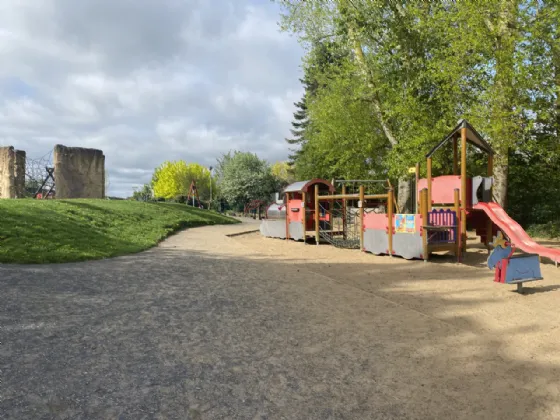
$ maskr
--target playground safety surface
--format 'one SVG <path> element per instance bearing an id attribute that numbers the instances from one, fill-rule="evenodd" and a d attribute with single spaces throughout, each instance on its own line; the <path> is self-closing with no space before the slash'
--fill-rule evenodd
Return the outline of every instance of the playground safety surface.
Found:
<path id="1" fill-rule="evenodd" d="M 487 251 L 480 249 L 468 253 L 465 265 L 456 265 L 451 257 L 442 256 L 429 263 L 376 256 L 355 251 L 263 238 L 257 232 L 228 238 L 233 233 L 251 230 L 255 225 L 248 224 L 195 228 L 178 234 L 151 251 L 132 256 L 85 263 L 39 266 L 0 266 L 0 418 L 247 419 L 560 419 L 560 272 L 550 264 L 541 266 L 545 281 L 527 284 L 525 296 L 514 293 L 515 287 L 491 282 L 493 273 L 484 266 Z"/>

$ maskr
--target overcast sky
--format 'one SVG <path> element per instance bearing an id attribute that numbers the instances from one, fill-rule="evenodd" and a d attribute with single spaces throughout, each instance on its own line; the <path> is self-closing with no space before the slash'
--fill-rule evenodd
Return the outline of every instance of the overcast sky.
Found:
<path id="1" fill-rule="evenodd" d="M 278 31 L 279 7 L 268 0 L 1 0 L 0 5 L 0 145 L 11 145 L 28 153 L 33 158 L 43 156 L 57 144 L 103 149 L 110 180 L 109 195 L 130 196 L 133 186 L 149 182 L 153 168 L 166 160 L 177 160 L 212 165 L 221 154 L 232 149 L 254 152 L 271 162 L 286 159 L 288 152 L 284 138 L 288 136 L 295 101 L 302 95 L 300 62 L 302 51 L 294 38 Z"/>

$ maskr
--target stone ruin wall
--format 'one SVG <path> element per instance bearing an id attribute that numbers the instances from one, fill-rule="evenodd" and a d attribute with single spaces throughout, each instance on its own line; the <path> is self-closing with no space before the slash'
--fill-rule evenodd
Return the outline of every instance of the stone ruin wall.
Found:
<path id="1" fill-rule="evenodd" d="M 56 145 L 54 151 L 54 171 L 56 198 L 105 198 L 105 156 L 101 150 L 72 147 L 68 147 L 61 145 Z M 17 150 L 12 146 L 0 147 L 0 199 L 4 198 L 9 199 L 25 197 L 26 152 Z"/>
<path id="2" fill-rule="evenodd" d="M 24 151 L 16 150 L 15 153 L 14 181 L 14 190 L 15 198 L 24 198 L 26 193 L 25 188 L 26 162 L 26 152 Z"/>
<path id="3" fill-rule="evenodd" d="M 23 198 L 25 195 L 25 175 L 26 155 L 24 151 L 15 150 L 13 146 L 8 146 L 6 147 L 0 147 L 0 199 L 4 198 L 8 199 L 15 198 Z"/>
<path id="4" fill-rule="evenodd" d="M 83 198 L 105 198 L 105 157 L 102 150 L 73 147 L 68 147 L 61 145 L 56 145 L 54 149 L 54 171 L 56 199 Z"/>

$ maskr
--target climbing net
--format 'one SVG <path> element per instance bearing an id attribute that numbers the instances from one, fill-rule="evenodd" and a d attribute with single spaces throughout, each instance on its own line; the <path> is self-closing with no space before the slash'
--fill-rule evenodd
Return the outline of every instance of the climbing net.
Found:
<path id="1" fill-rule="evenodd" d="M 26 163 L 25 192 L 27 197 L 46 198 L 54 197 L 54 178 L 48 174 L 53 168 L 53 150 L 51 150 L 42 156 L 37 158 L 26 157 Z"/>

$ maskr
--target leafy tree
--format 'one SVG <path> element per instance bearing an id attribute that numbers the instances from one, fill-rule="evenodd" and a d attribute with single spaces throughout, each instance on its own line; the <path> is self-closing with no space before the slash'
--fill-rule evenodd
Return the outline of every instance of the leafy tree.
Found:
<path id="1" fill-rule="evenodd" d="M 218 159 L 216 171 L 221 195 L 232 206 L 240 210 L 249 200 L 258 199 L 266 200 L 270 199 L 271 195 L 279 189 L 279 181 L 272 173 L 270 165 L 266 161 L 259 159 L 257 155 L 247 152 L 234 151 L 233 153 L 229 152 Z"/>
<path id="2" fill-rule="evenodd" d="M 153 197 L 153 192 L 150 184 L 144 184 L 142 188 L 139 190 L 135 190 L 132 195 L 132 199 L 138 201 L 150 201 Z"/>
<path id="3" fill-rule="evenodd" d="M 304 44 L 309 45 L 319 39 L 328 38 L 351 54 L 349 61 L 335 83 L 341 83 L 341 79 L 353 80 L 355 84 L 361 83 L 361 89 L 356 89 L 352 95 L 345 94 L 347 104 L 355 104 L 354 109 L 363 108 L 362 115 L 369 115 L 371 128 L 376 127 L 375 134 L 385 138 L 376 142 L 384 151 L 387 147 L 398 151 L 387 156 L 390 173 L 400 178 L 399 199 L 403 208 L 409 196 L 409 184 L 405 170 L 411 165 L 410 156 L 418 155 L 419 144 L 439 138 L 440 134 L 433 130 L 417 130 L 418 126 L 427 119 L 427 115 L 442 114 L 442 107 L 438 101 L 420 104 L 419 96 L 426 92 L 437 91 L 431 87 L 432 81 L 422 70 L 430 59 L 425 54 L 426 45 L 439 37 L 422 36 L 427 29 L 420 25 L 419 12 L 414 6 L 404 8 L 396 2 L 338 0 L 333 2 L 314 1 L 308 2 L 286 0 L 281 2 L 285 11 L 283 22 L 284 28 L 297 33 Z M 346 155 L 363 151 L 363 142 L 350 142 L 355 145 L 355 149 L 336 148 L 330 155 L 329 167 L 333 166 L 332 158 L 339 161 L 339 168 L 350 160 L 341 154 L 339 149 L 345 149 Z M 338 120 L 341 125 L 337 132 L 352 131 L 355 120 Z M 321 132 L 325 126 L 315 123 L 312 117 L 311 124 L 315 132 Z M 375 153 L 359 162 L 372 162 L 380 153 Z M 341 138 L 331 138 L 331 143 L 340 143 Z M 310 147 L 311 152 L 317 147 Z M 335 154 L 340 154 L 340 160 Z"/>
<path id="4" fill-rule="evenodd" d="M 305 78 L 314 82 L 313 95 L 305 95 L 305 121 L 299 153 L 293 161 L 297 178 L 317 176 L 326 177 L 388 176 L 399 179 L 399 202 L 401 209 L 408 198 L 406 169 L 424 158 L 424 153 L 444 136 L 459 118 L 467 118 L 492 145 L 496 152 L 494 170 L 496 200 L 504 206 L 508 200 L 513 213 L 526 223 L 556 219 L 560 193 L 560 33 L 560 3 L 550 0 L 433 1 L 337 0 L 277 0 L 283 7 L 282 28 L 296 34 L 307 51 L 304 61 Z M 317 66 L 317 45 L 328 45 L 328 52 L 337 52 L 342 59 L 337 67 L 328 60 Z M 442 150 L 434 163 L 434 174 L 449 172 L 449 151 Z M 479 169 L 480 155 L 471 149 L 469 153 L 469 174 Z M 508 182 L 515 189 L 508 194 Z"/>
<path id="5" fill-rule="evenodd" d="M 280 161 L 274 163 L 271 167 L 271 172 L 274 177 L 278 180 L 280 189 L 292 183 L 296 180 L 294 176 L 293 169 L 289 163 L 285 161 Z"/>
<path id="6" fill-rule="evenodd" d="M 309 53 L 304 66 L 304 76 L 300 81 L 304 88 L 304 93 L 302 99 L 294 104 L 296 109 L 292 123 L 291 133 L 293 137 L 285 139 L 287 143 L 294 146 L 294 149 L 289 149 L 294 153 L 289 156 L 289 164 L 293 166 L 301 155 L 310 137 L 309 127 L 310 123 L 308 112 L 308 104 L 316 95 L 322 83 L 317 76 L 326 74 L 326 68 L 341 63 L 347 55 L 344 51 L 337 47 L 335 43 L 328 41 L 321 41 L 313 44 L 312 50 Z"/>
<path id="7" fill-rule="evenodd" d="M 192 181 L 194 180 L 198 189 L 200 200 L 204 201 L 208 201 L 210 197 L 210 182 L 212 182 L 213 194 L 216 190 L 216 186 L 215 181 L 211 177 L 209 169 L 197 163 L 192 163 L 188 164 L 182 160 L 172 162 L 168 160 L 156 168 L 152 177 L 152 185 L 154 196 L 169 199 L 188 195 Z"/>
<path id="8" fill-rule="evenodd" d="M 296 172 L 299 178 L 319 177 L 329 179 L 333 178 L 360 179 L 378 176 L 384 172 L 383 159 L 386 155 L 387 143 L 378 126 L 360 97 L 364 87 L 361 79 L 352 73 L 353 63 L 349 62 L 337 68 L 338 74 L 329 74 L 329 83 L 318 91 L 317 95 L 308 107 L 313 128 L 321 128 L 310 130 L 308 143 L 296 165 Z"/>
<path id="9" fill-rule="evenodd" d="M 307 112 L 306 97 L 305 93 L 303 97 L 299 102 L 294 103 L 296 110 L 294 113 L 294 121 L 291 122 L 292 127 L 290 131 L 293 137 L 285 139 L 288 144 L 292 145 L 296 145 L 297 149 L 291 149 L 293 154 L 289 155 L 290 163 L 293 164 L 301 152 L 301 149 L 306 142 L 305 133 L 307 127 L 309 123 Z"/>

